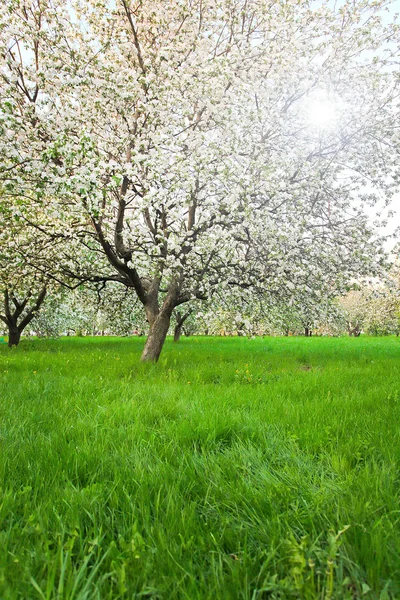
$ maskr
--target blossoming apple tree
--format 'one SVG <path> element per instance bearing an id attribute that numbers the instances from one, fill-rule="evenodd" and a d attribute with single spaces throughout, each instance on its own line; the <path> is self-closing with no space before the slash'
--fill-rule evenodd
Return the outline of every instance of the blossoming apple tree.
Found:
<path id="1" fill-rule="evenodd" d="M 4 203 L 4 198 L 0 197 L 0 296 L 1 300 L 0 315 L 0 320 L 6 327 L 8 334 L 8 344 L 10 348 L 19 344 L 22 332 L 28 327 L 38 314 L 46 297 L 48 287 L 54 287 L 43 273 L 38 272 L 27 263 L 26 258 L 28 247 L 30 253 L 43 253 L 46 241 L 33 231 L 26 231 L 18 217 Z"/>
<path id="2" fill-rule="evenodd" d="M 398 84 L 390 67 L 398 28 L 381 20 L 385 1 L 346 0 L 339 8 L 320 2 L 257 0 L 130 1 L 88 0 L 14 0 L 1 8 L 1 116 L 0 177 L 12 204 L 15 197 L 24 198 L 22 212 L 25 225 L 47 237 L 51 251 L 30 256 L 33 265 L 47 277 L 72 286 L 77 282 L 116 282 L 134 290 L 145 311 L 150 328 L 142 359 L 158 360 L 174 309 L 189 301 L 208 297 L 216 289 L 277 287 L 282 278 L 296 287 L 309 270 L 331 269 L 323 277 L 346 277 L 377 262 L 376 244 L 368 227 L 364 206 L 378 200 L 377 189 L 390 196 L 395 162 L 391 148 Z M 324 105 L 335 107 L 335 117 L 323 128 L 311 112 Z"/>

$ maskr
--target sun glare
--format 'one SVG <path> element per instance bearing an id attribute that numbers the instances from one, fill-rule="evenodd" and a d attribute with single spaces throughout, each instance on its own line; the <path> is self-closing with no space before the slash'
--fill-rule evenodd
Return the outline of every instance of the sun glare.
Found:
<path id="1" fill-rule="evenodd" d="M 311 99 L 309 101 L 307 109 L 307 119 L 310 125 L 321 128 L 326 128 L 334 126 L 339 116 L 338 113 L 338 104 L 325 96 L 319 96 Z"/>

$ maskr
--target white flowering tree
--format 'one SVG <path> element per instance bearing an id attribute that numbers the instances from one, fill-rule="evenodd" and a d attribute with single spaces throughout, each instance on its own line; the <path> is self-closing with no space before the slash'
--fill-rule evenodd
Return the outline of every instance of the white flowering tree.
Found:
<path id="1" fill-rule="evenodd" d="M 400 283 L 398 262 L 395 262 L 386 274 L 385 278 L 359 285 L 357 289 L 351 290 L 338 300 L 338 305 L 346 322 L 348 334 L 358 336 L 362 331 L 371 335 L 385 335 L 394 334 L 399 335 L 400 327 Z"/>
<path id="2" fill-rule="evenodd" d="M 366 292 L 365 289 L 354 289 L 349 291 L 346 295 L 339 299 L 339 304 L 344 316 L 348 335 L 358 337 L 361 333 L 363 329 L 367 311 L 368 296 L 370 295 L 371 291 Z"/>
<path id="3" fill-rule="evenodd" d="M 139 303 L 132 290 L 116 284 L 109 284 L 105 286 L 93 287 L 83 286 L 74 290 L 58 289 L 56 293 L 50 292 L 42 309 L 31 326 L 31 330 L 41 336 L 50 337 L 57 337 L 61 335 L 143 335 L 148 328 L 144 318 L 143 311 L 140 310 Z"/>
<path id="4" fill-rule="evenodd" d="M 397 83 L 390 68 L 392 41 L 398 33 L 395 27 L 382 24 L 380 14 L 386 1 L 347 0 L 337 9 L 321 2 L 248 0 L 138 1 L 79 0 L 43 2 L 38 0 L 14 0 L 0 8 L 2 54 L 0 176 L 11 203 L 21 197 L 24 223 L 47 236 L 52 253 L 31 254 L 30 260 L 43 274 L 63 283 L 113 281 L 132 289 L 144 308 L 150 329 L 142 360 L 158 360 L 174 309 L 190 301 L 208 297 L 218 285 L 222 290 L 278 287 L 281 278 L 299 286 L 309 268 L 322 277 L 346 277 L 370 267 L 377 250 L 366 224 L 364 205 L 375 201 L 374 187 L 391 191 L 394 160 L 388 144 L 392 137 Z M 334 114 L 325 128 L 315 116 L 334 107 Z"/>
<path id="5" fill-rule="evenodd" d="M 24 330 L 29 327 L 41 308 L 46 296 L 49 285 L 49 278 L 42 273 L 36 271 L 26 260 L 26 255 L 32 253 L 43 253 L 45 246 L 45 240 L 33 231 L 27 232 L 20 220 L 9 208 L 4 202 L 4 198 L 0 197 L 0 297 L 1 301 L 0 314 L 0 320 L 7 330 L 9 347 L 17 346 Z"/>
<path id="6" fill-rule="evenodd" d="M 367 334 L 372 335 L 387 335 L 394 334 L 399 335 L 400 325 L 400 307 L 399 298 L 392 294 L 388 293 L 388 289 L 384 295 L 382 291 L 374 297 L 370 298 L 367 308 L 364 324 L 364 329 Z"/>
<path id="7" fill-rule="evenodd" d="M 22 333 L 35 317 L 43 303 L 46 293 L 46 287 L 43 282 L 40 290 L 34 289 L 34 283 L 26 289 L 25 285 L 21 286 L 21 281 L 18 279 L 11 284 L 6 283 L 2 279 L 0 283 L 3 289 L 3 309 L 0 315 L 0 320 L 6 325 L 8 332 L 8 346 L 13 347 L 19 344 Z"/>

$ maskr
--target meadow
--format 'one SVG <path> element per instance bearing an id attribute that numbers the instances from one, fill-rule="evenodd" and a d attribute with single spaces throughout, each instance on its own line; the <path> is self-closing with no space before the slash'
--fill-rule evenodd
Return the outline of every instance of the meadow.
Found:
<path id="1" fill-rule="evenodd" d="M 400 338 L 218 338 L 192 337 L 175 344 L 168 339 L 158 365 L 141 364 L 139 360 L 144 338 L 68 338 L 57 340 L 23 340 L 17 350 L 0 346 L 0 598 L 29 600 L 228 599 L 258 600 L 281 599 L 400 599 Z"/>

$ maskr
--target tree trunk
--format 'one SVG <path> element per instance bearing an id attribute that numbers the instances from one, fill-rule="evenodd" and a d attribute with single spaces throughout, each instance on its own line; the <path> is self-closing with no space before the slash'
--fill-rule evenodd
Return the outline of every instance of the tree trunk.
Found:
<path id="1" fill-rule="evenodd" d="M 20 341 L 21 333 L 18 328 L 19 327 L 13 326 L 9 326 L 9 338 L 8 345 L 11 349 L 14 346 L 18 346 L 18 345 Z"/>
<path id="2" fill-rule="evenodd" d="M 359 337 L 361 333 L 361 331 L 358 326 L 354 326 L 356 327 L 349 328 L 348 332 L 349 336 Z"/>
<path id="3" fill-rule="evenodd" d="M 305 337 L 309 337 L 310 333 L 309 328 L 307 327 L 305 327 Z"/>
<path id="4" fill-rule="evenodd" d="M 177 323 L 174 330 L 174 342 L 179 342 L 181 336 L 182 330 L 182 325 L 179 323 Z"/>
<path id="5" fill-rule="evenodd" d="M 150 329 L 141 358 L 141 361 L 148 362 L 157 362 L 166 338 L 169 329 L 171 314 L 161 310 L 155 319 L 150 325 Z"/>
<path id="6" fill-rule="evenodd" d="M 178 342 L 180 339 L 182 333 L 183 325 L 190 315 L 192 311 L 191 309 L 182 315 L 181 313 L 177 311 L 175 312 L 176 316 L 176 325 L 174 331 L 174 342 Z M 185 335 L 187 335 L 186 332 Z"/>

